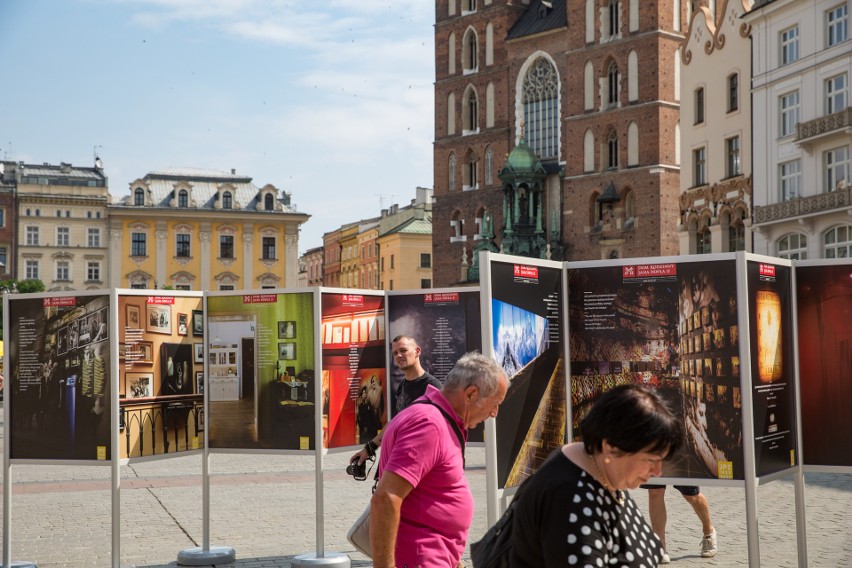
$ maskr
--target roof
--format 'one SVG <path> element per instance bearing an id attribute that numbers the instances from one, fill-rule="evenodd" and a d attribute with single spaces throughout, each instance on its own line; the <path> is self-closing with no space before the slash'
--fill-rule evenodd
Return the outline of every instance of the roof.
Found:
<path id="1" fill-rule="evenodd" d="M 190 185 L 192 198 L 195 202 L 195 209 L 213 209 L 218 197 L 220 187 L 224 184 L 229 185 L 233 195 L 234 205 L 238 204 L 241 210 L 254 211 L 258 209 L 260 189 L 253 184 L 251 177 L 221 170 L 179 167 L 171 167 L 150 172 L 142 180 L 149 190 L 153 207 L 169 208 L 176 183 L 185 182 Z M 295 213 L 284 193 L 270 184 L 265 186 L 273 188 L 278 202 L 282 204 L 283 213 Z M 134 182 L 130 184 L 131 195 L 124 197 L 122 204 L 129 205 L 133 203 L 133 190 L 141 184 Z"/>
<path id="2" fill-rule="evenodd" d="M 386 235 L 394 234 L 396 233 L 409 234 L 432 235 L 432 224 L 431 219 L 420 219 L 412 218 L 395 228 L 384 234 Z"/>
<path id="3" fill-rule="evenodd" d="M 545 0 L 534 0 L 526 10 L 510 29 L 507 35 L 507 40 L 516 39 L 558 29 L 567 28 L 567 0 L 553 0 L 549 2 Z"/>

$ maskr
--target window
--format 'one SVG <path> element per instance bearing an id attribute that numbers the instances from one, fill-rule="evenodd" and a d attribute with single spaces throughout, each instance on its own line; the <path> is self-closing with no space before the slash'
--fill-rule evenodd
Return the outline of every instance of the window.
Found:
<path id="1" fill-rule="evenodd" d="M 467 122 L 465 125 L 467 130 L 471 132 L 476 132 L 478 129 L 478 102 L 476 92 L 472 89 L 470 89 L 467 96 Z"/>
<path id="2" fill-rule="evenodd" d="M 7 261 L 7 247 L 0 247 L 0 272 L 10 273 L 9 267 Z"/>
<path id="3" fill-rule="evenodd" d="M 846 40 L 848 36 L 848 26 L 847 7 L 845 3 L 830 10 L 826 13 L 826 21 L 827 27 L 826 40 L 827 48 L 836 45 Z"/>
<path id="4" fill-rule="evenodd" d="M 56 215 L 59 218 L 61 218 L 61 211 L 59 210 L 57 210 Z"/>
<path id="5" fill-rule="evenodd" d="M 66 227 L 58 227 L 56 237 L 56 246 L 65 247 L 70 246 L 70 228 Z"/>
<path id="6" fill-rule="evenodd" d="M 478 184 L 477 167 L 478 163 L 475 154 L 471 153 L 467 168 L 466 176 L 467 180 L 467 189 L 478 189 Z"/>
<path id="7" fill-rule="evenodd" d="M 88 247 L 92 247 L 96 248 L 101 246 L 101 233 L 100 228 L 88 228 L 87 233 L 88 237 L 87 239 Z"/>
<path id="8" fill-rule="evenodd" d="M 136 188 L 134 191 L 134 205 L 139 206 L 144 206 L 144 190 L 141 188 Z"/>
<path id="9" fill-rule="evenodd" d="M 824 236 L 824 258 L 848 258 L 850 255 L 850 247 L 852 247 L 852 242 L 849 241 L 852 239 L 852 226 L 846 225 L 841 225 L 826 232 Z"/>
<path id="10" fill-rule="evenodd" d="M 39 261 L 30 259 L 25 261 L 25 279 L 30 280 L 39 279 Z"/>
<path id="11" fill-rule="evenodd" d="M 778 256 L 782 258 L 794 260 L 803 260 L 807 259 L 807 235 L 796 233 L 783 236 L 778 242 Z"/>
<path id="12" fill-rule="evenodd" d="M 229 192 L 224 192 L 223 195 L 222 204 L 222 208 L 225 209 L 231 209 L 232 207 L 232 194 Z"/>
<path id="13" fill-rule="evenodd" d="M 132 282 L 130 288 L 133 289 L 147 289 L 147 281 L 143 282 Z"/>
<path id="14" fill-rule="evenodd" d="M 264 208 L 265 210 L 270 211 L 274 210 L 274 199 L 272 194 L 271 193 L 267 193 L 264 198 Z"/>
<path id="15" fill-rule="evenodd" d="M 728 77 L 728 103 L 727 108 L 728 112 L 732 112 L 738 110 L 739 88 L 738 74 L 734 73 Z"/>
<path id="16" fill-rule="evenodd" d="M 781 137 L 791 135 L 796 132 L 796 125 L 799 121 L 799 91 L 792 92 L 779 97 L 780 119 L 780 123 L 779 134 Z"/>
<path id="17" fill-rule="evenodd" d="M 184 208 L 188 207 L 188 192 L 185 190 L 180 190 L 178 194 L 178 207 Z"/>
<path id="18" fill-rule="evenodd" d="M 829 192 L 837 190 L 839 182 L 847 182 L 848 160 L 848 147 L 839 147 L 825 152 L 823 161 L 824 169 L 824 191 Z"/>
<path id="19" fill-rule="evenodd" d="M 798 27 L 793 27 L 781 32 L 781 65 L 786 65 L 799 59 L 799 34 Z"/>
<path id="20" fill-rule="evenodd" d="M 421 289 L 426 289 L 431 287 L 431 279 L 421 279 L 420 283 Z"/>
<path id="21" fill-rule="evenodd" d="M 131 234 L 131 256 L 136 257 L 143 257 L 147 256 L 147 237 L 146 233 L 141 233 L 135 232 Z"/>
<path id="22" fill-rule="evenodd" d="M 801 164 L 799 159 L 790 161 L 779 164 L 779 176 L 781 196 L 781 201 L 785 201 L 799 198 L 801 195 Z"/>
<path id="23" fill-rule="evenodd" d="M 65 212 L 65 216 L 66 218 L 70 218 L 71 217 L 71 213 L 70 210 L 66 210 Z"/>
<path id="24" fill-rule="evenodd" d="M 425 268 L 430 268 L 431 266 L 431 254 L 429 253 L 421 253 L 420 258 L 420 267 Z"/>
<path id="25" fill-rule="evenodd" d="M 613 61 L 609 66 L 607 74 L 607 80 L 608 94 L 607 103 L 611 106 L 617 104 L 619 99 L 618 86 L 618 72 L 617 67 Z"/>
<path id="26" fill-rule="evenodd" d="M 455 191 L 456 187 L 456 180 L 457 174 L 456 169 L 457 159 L 454 153 L 450 155 L 448 163 L 448 191 L 451 192 Z"/>
<path id="27" fill-rule="evenodd" d="M 234 259 L 234 237 L 230 235 L 220 235 L 220 252 L 219 256 L 223 259 Z"/>
<path id="28" fill-rule="evenodd" d="M 619 4 L 618 0 L 609 0 L 608 7 L 608 36 L 612 37 L 618 34 L 620 29 L 619 22 Z"/>
<path id="29" fill-rule="evenodd" d="M 693 177 L 693 186 L 697 186 L 704 185 L 706 182 L 705 169 L 706 151 L 704 147 L 693 150 L 693 162 L 694 166 Z"/>
<path id="30" fill-rule="evenodd" d="M 101 282 L 101 263 L 98 261 L 87 261 L 87 281 L 94 282 Z"/>
<path id="31" fill-rule="evenodd" d="M 739 175 L 741 173 L 740 166 L 740 140 L 738 136 L 726 139 L 725 143 L 726 153 L 726 173 L 727 177 L 731 177 Z"/>
<path id="32" fill-rule="evenodd" d="M 527 142 L 531 149 L 543 159 L 557 157 L 558 153 L 559 125 L 559 112 L 558 103 L 559 83 L 555 67 L 545 58 L 538 58 L 530 67 L 525 76 L 521 95 L 523 108 L 524 134 Z"/>
<path id="33" fill-rule="evenodd" d="M 389 290 L 393 290 L 393 281 L 392 278 L 389 282 Z"/>
<path id="34" fill-rule="evenodd" d="M 222 291 L 230 291 L 235 289 L 234 286 L 235 285 L 225 285 L 223 284 L 219 286 L 219 290 Z"/>
<path id="35" fill-rule="evenodd" d="M 390 268 L 393 269 L 394 269 L 395 265 L 394 260 L 394 256 L 392 253 L 390 256 Z"/>
<path id="36" fill-rule="evenodd" d="M 65 281 L 70 280 L 70 267 L 68 261 L 57 261 L 56 266 L 56 280 L 60 280 Z"/>
<path id="37" fill-rule="evenodd" d="M 262 259 L 267 260 L 272 260 L 276 259 L 276 241 L 275 237 L 262 237 Z"/>
<path id="38" fill-rule="evenodd" d="M 696 254 L 709 254 L 712 252 L 711 241 L 711 234 L 708 227 L 704 226 L 696 235 Z"/>
<path id="39" fill-rule="evenodd" d="M 39 227 L 29 226 L 26 229 L 26 245 L 39 245 Z"/>
<path id="40" fill-rule="evenodd" d="M 93 212 L 89 211 L 87 213 L 87 218 L 91 219 L 92 217 L 92 213 Z M 36 212 L 37 217 L 39 213 L 37 209 Z"/>
<path id="41" fill-rule="evenodd" d="M 745 250 L 745 227 L 742 218 L 742 214 L 741 210 L 737 210 L 730 222 L 728 228 L 728 252 L 733 252 Z"/>
<path id="42" fill-rule="evenodd" d="M 824 84 L 825 96 L 825 114 L 832 114 L 840 111 L 846 108 L 847 88 L 847 78 L 846 74 L 841 74 L 826 80 Z"/>
<path id="43" fill-rule="evenodd" d="M 608 156 L 608 169 L 612 170 L 618 168 L 618 140 L 617 135 L 614 131 L 610 133 L 607 144 Z"/>
<path id="44" fill-rule="evenodd" d="M 702 87 L 695 90 L 695 118 L 694 123 L 699 124 L 703 123 L 705 114 L 704 111 L 704 88 Z"/>
<path id="45" fill-rule="evenodd" d="M 176 257 L 185 258 L 189 258 L 191 250 L 190 249 L 190 234 L 176 234 Z"/>

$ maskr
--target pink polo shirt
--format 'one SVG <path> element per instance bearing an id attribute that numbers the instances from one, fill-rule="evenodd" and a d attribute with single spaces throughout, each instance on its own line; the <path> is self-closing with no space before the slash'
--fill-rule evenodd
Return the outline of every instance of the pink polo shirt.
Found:
<path id="1" fill-rule="evenodd" d="M 407 480 L 414 488 L 403 501 L 395 551 L 397 568 L 440 568 L 455 567 L 462 557 L 474 511 L 473 499 L 465 476 L 461 446 L 455 431 L 438 409 L 428 404 L 412 404 L 397 415 L 389 424 L 384 433 L 380 461 L 380 472 L 391 471 Z M 462 421 L 438 389 L 429 385 L 424 396 L 454 417 L 465 438 L 467 434 Z"/>

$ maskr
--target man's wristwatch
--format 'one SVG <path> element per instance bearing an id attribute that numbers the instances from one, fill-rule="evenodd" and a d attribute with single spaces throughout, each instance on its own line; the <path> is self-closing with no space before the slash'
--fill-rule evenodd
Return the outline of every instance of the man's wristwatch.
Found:
<path id="1" fill-rule="evenodd" d="M 374 457 L 377 449 L 378 449 L 378 446 L 372 439 L 365 444 L 364 448 L 366 451 L 369 457 Z"/>

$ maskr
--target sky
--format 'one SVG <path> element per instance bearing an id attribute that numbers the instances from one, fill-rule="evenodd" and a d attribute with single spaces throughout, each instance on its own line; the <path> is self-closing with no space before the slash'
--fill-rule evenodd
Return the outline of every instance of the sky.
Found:
<path id="1" fill-rule="evenodd" d="M 0 5 L 0 157 L 10 160 L 92 167 L 95 155 L 101 158 L 113 197 L 128 195 L 130 182 L 167 167 L 209 168 L 249 175 L 258 188 L 270 183 L 291 193 L 297 211 L 311 215 L 300 231 L 299 252 L 322 245 L 322 235 L 346 223 L 376 216 L 392 203 L 409 204 L 417 187 L 432 187 L 432 147 L 434 128 L 434 3 L 422 1 L 353 0 L 1 0 Z"/>

